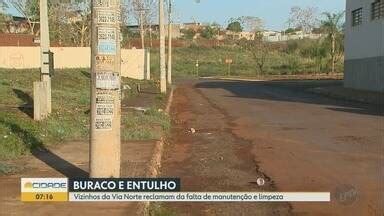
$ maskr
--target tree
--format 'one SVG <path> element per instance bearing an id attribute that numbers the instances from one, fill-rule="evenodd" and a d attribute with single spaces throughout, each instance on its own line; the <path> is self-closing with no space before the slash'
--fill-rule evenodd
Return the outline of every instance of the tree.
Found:
<path id="1" fill-rule="evenodd" d="M 137 23 L 140 27 L 140 34 L 142 41 L 142 45 L 144 48 L 144 43 L 145 33 L 149 31 L 150 37 L 150 42 L 152 45 L 152 24 L 154 20 L 157 16 L 158 2 L 157 0 L 128 0 L 126 5 L 125 6 L 126 10 L 125 13 L 129 13 L 128 17 L 132 17 Z"/>
<path id="2" fill-rule="evenodd" d="M 207 26 L 202 30 L 201 35 L 202 37 L 207 39 L 211 39 L 218 35 L 219 28 L 213 24 L 208 26 Z"/>
<path id="3" fill-rule="evenodd" d="M 257 17 L 249 16 L 243 16 L 239 18 L 239 19 L 242 25 L 246 31 L 253 32 L 258 32 L 262 30 L 264 25 L 264 23 L 262 19 Z"/>
<path id="4" fill-rule="evenodd" d="M 75 35 L 74 36 L 75 41 L 76 41 L 78 46 L 84 47 L 86 45 L 90 45 L 90 39 L 91 17 L 91 10 L 89 2 L 86 0 L 78 0 L 78 2 L 74 4 L 72 2 L 74 14 L 76 18 L 76 20 L 72 20 L 71 23 L 73 27 Z"/>
<path id="5" fill-rule="evenodd" d="M 331 42 L 331 57 L 332 73 L 336 72 L 335 71 L 335 65 L 337 61 L 337 54 L 341 52 L 342 46 L 337 46 L 337 41 L 341 39 L 339 38 L 342 37 L 341 29 L 343 24 L 342 20 L 344 16 L 344 10 L 343 12 L 335 13 L 330 13 L 326 12 L 322 14 L 326 17 L 325 18 L 321 23 L 322 28 L 323 28 L 328 35 L 328 38 Z"/>
<path id="6" fill-rule="evenodd" d="M 56 42 L 60 45 L 67 44 L 65 45 L 86 46 L 90 44 L 91 11 L 90 6 L 90 0 L 76 0 L 69 2 L 65 3 L 60 0 L 51 0 L 49 3 L 49 13 L 50 35 L 52 42 Z"/>
<path id="7" fill-rule="evenodd" d="M 270 52 L 270 48 L 268 42 L 266 42 L 262 40 L 262 35 L 258 33 L 255 39 L 256 40 L 240 40 L 239 42 L 241 47 L 250 53 L 255 61 L 259 71 L 259 75 L 260 75 L 264 74 L 265 70 L 264 70 L 267 59 L 268 56 Z"/>
<path id="8" fill-rule="evenodd" d="M 8 7 L 7 3 L 3 0 L 0 0 L 0 14 L 4 14 L 5 12 L 5 11 Z"/>
<path id="9" fill-rule="evenodd" d="M 297 28 L 301 28 L 303 32 L 303 34 L 307 33 L 311 33 L 312 28 L 316 26 L 317 22 L 317 8 L 313 7 L 302 8 L 297 6 L 291 8 L 291 10 L 288 22 L 291 28 L 292 27 Z"/>
<path id="10" fill-rule="evenodd" d="M 10 19 L 10 18 L 6 13 L 5 15 L 5 11 L 8 7 L 8 6 L 4 0 L 0 0 L 0 32 L 2 32 L 6 31 L 8 25 L 6 24 L 9 23 Z"/>
<path id="11" fill-rule="evenodd" d="M 197 32 L 193 29 L 182 29 L 181 32 L 182 33 L 184 38 L 190 40 L 191 40 L 195 37 L 196 33 Z"/>
<path id="12" fill-rule="evenodd" d="M 48 9 L 49 19 L 50 40 L 54 43 L 58 43 L 60 46 L 64 44 L 72 44 L 72 37 L 71 32 L 72 32 L 70 24 L 67 22 L 68 18 L 69 5 L 61 4 L 50 4 Z"/>
<path id="13" fill-rule="evenodd" d="M 242 32 L 243 30 L 243 26 L 242 28 L 241 22 L 238 17 L 237 19 L 231 18 L 228 25 L 227 30 L 234 32 Z"/>
<path id="14" fill-rule="evenodd" d="M 130 31 L 128 26 L 122 26 L 121 29 L 122 36 L 122 40 L 121 43 L 122 47 L 127 47 L 125 46 L 131 47 L 130 41 L 129 38 L 130 37 L 132 36 L 132 32 Z"/>
<path id="15" fill-rule="evenodd" d="M 295 29 L 293 28 L 289 28 L 284 31 L 285 34 L 290 34 L 295 32 Z"/>
<path id="16" fill-rule="evenodd" d="M 298 42 L 296 41 L 291 41 L 294 42 L 298 45 L 298 43 L 300 43 L 300 49 L 298 50 L 301 56 L 305 58 L 310 58 L 314 60 L 317 66 L 317 71 L 321 72 L 322 71 L 327 68 L 323 66 L 323 60 L 327 58 L 329 55 L 329 47 L 327 41 L 323 38 L 322 38 L 318 40 L 312 40 L 308 39 Z"/>
<path id="17" fill-rule="evenodd" d="M 8 0 L 9 4 L 13 6 L 17 11 L 20 14 L 27 19 L 27 21 L 29 28 L 30 34 L 34 35 L 36 33 L 35 30 L 35 26 L 39 17 L 39 0 Z"/>

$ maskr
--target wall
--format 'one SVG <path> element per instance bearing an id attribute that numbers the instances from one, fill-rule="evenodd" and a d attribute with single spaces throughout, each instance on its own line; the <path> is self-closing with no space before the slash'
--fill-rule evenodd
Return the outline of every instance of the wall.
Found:
<path id="1" fill-rule="evenodd" d="M 380 91 L 384 91 L 384 57 L 384 19 L 375 20 L 371 20 L 371 5 L 375 0 L 347 0 L 346 15 L 345 44 L 345 87 L 365 90 Z M 352 26 L 352 11 L 359 8 L 363 8 L 363 23 L 358 26 Z"/>
<path id="2" fill-rule="evenodd" d="M 40 68 L 40 47 L 0 47 L 0 68 L 28 69 L 29 68 Z M 51 47 L 51 50 L 54 54 L 54 65 L 56 69 L 71 68 L 90 68 L 90 48 L 86 47 Z M 127 77 L 137 79 L 144 79 L 145 75 L 146 62 L 145 61 L 145 51 L 141 49 L 121 49 L 122 62 L 121 71 L 123 77 Z"/>
<path id="3" fill-rule="evenodd" d="M 34 43 L 35 37 L 34 35 L 28 34 L 20 34 L 4 33 L 0 33 L 0 46 L 39 46 L 39 44 L 38 43 Z"/>
<path id="4" fill-rule="evenodd" d="M 145 59 L 145 52 L 141 49 L 132 49 L 128 50 L 126 49 L 122 49 L 121 52 L 121 56 L 122 60 L 121 65 L 122 70 L 121 71 L 121 76 L 123 77 L 127 77 L 142 80 L 145 78 L 145 70 L 146 66 Z"/>

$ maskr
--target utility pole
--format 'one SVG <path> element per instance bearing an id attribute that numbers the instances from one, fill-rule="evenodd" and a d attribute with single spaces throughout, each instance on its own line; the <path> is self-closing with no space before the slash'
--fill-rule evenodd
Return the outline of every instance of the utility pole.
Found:
<path id="1" fill-rule="evenodd" d="M 41 67 L 40 82 L 34 82 L 33 88 L 34 94 L 34 119 L 38 121 L 42 120 L 48 116 L 52 112 L 51 103 L 51 75 L 53 71 L 53 64 L 50 51 L 49 29 L 48 20 L 48 7 L 47 0 L 40 0 L 40 53 Z"/>
<path id="2" fill-rule="evenodd" d="M 120 42 L 120 0 L 108 1 L 92 0 L 92 27 L 91 64 L 91 117 L 90 150 L 90 178 L 101 178 L 120 177 L 120 151 L 121 146 L 120 135 L 121 104 L 120 97 L 121 92 L 120 87 L 120 67 L 121 63 Z"/>
<path id="3" fill-rule="evenodd" d="M 167 0 L 169 1 L 168 18 L 168 59 L 167 78 L 167 82 L 170 86 L 172 83 L 172 0 Z"/>
<path id="4" fill-rule="evenodd" d="M 141 39 L 142 49 L 145 49 L 145 45 L 144 34 L 143 19 L 143 15 L 144 11 L 142 9 L 140 12 L 140 23 Z"/>
<path id="5" fill-rule="evenodd" d="M 159 20 L 160 40 L 160 89 L 161 93 L 166 93 L 167 86 L 166 81 L 166 69 L 165 50 L 165 39 L 164 12 L 164 0 L 159 0 Z"/>
<path id="6" fill-rule="evenodd" d="M 144 49 L 145 49 L 145 44 L 144 33 L 143 18 L 144 9 L 142 8 L 139 9 L 140 15 L 140 28 L 141 44 L 141 48 Z"/>
<path id="7" fill-rule="evenodd" d="M 196 66 L 195 64 L 196 68 L 196 75 L 199 79 L 199 60 L 196 60 Z"/>

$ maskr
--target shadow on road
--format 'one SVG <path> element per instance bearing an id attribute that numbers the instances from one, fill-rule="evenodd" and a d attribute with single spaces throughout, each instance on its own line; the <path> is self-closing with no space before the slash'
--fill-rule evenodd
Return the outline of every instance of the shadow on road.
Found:
<path id="1" fill-rule="evenodd" d="M 74 165 L 52 152 L 48 149 L 44 147 L 43 143 L 34 133 L 22 128 L 18 125 L 4 119 L 0 119 L 0 125 L 7 127 L 16 135 L 21 138 L 23 142 L 27 149 L 31 149 L 32 155 L 46 164 L 57 171 L 69 178 L 77 177 L 81 178 L 84 177 L 88 177 L 88 173 L 85 171 Z"/>
<path id="2" fill-rule="evenodd" d="M 30 95 L 23 91 L 18 89 L 13 89 L 13 91 L 16 95 L 18 98 L 22 100 L 24 104 L 23 105 L 18 107 L 18 109 L 22 112 L 23 112 L 29 116 L 29 117 L 33 118 L 33 99 Z"/>
<path id="3" fill-rule="evenodd" d="M 37 158 L 52 168 L 69 178 L 85 178 L 89 176 L 88 172 L 85 171 L 62 158 L 57 155 L 44 147 L 39 147 L 39 148 L 32 150 L 32 154 Z"/>
<path id="4" fill-rule="evenodd" d="M 91 78 L 91 74 L 90 71 L 87 71 L 81 70 L 82 75 L 83 75 L 87 78 Z"/>
<path id="5" fill-rule="evenodd" d="M 342 85 L 342 81 L 328 80 L 298 80 L 260 81 L 256 82 L 250 81 L 236 81 L 206 80 L 195 84 L 195 88 L 206 89 L 218 89 L 220 88 L 230 92 L 235 95 L 230 97 L 244 98 L 276 101 L 280 101 L 304 103 L 322 105 L 327 109 L 335 111 L 346 112 L 369 115 L 382 116 L 384 115 L 384 108 L 378 105 L 374 105 L 347 101 L 340 99 L 338 100 L 306 91 L 306 90 L 319 87 L 333 86 Z"/>

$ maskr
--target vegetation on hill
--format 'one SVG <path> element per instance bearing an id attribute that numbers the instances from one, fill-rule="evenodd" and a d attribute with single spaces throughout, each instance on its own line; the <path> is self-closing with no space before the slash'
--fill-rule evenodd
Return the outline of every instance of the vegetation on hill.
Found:
<path id="1" fill-rule="evenodd" d="M 193 43 L 188 47 L 173 49 L 173 72 L 174 76 L 246 76 L 250 77 L 268 75 L 293 75 L 329 73 L 332 71 L 331 56 L 331 42 L 326 38 L 317 40 L 306 39 L 275 43 L 269 43 L 245 40 L 227 43 L 227 45 L 215 46 L 209 47 L 202 45 L 197 42 Z M 151 67 L 153 72 L 155 72 L 155 77 L 158 77 L 158 49 L 151 49 L 152 56 Z M 343 73 L 342 55 L 335 63 L 335 73 Z M 233 59 L 231 65 L 226 64 L 226 59 Z M 199 68 L 195 67 L 198 61 Z"/>

